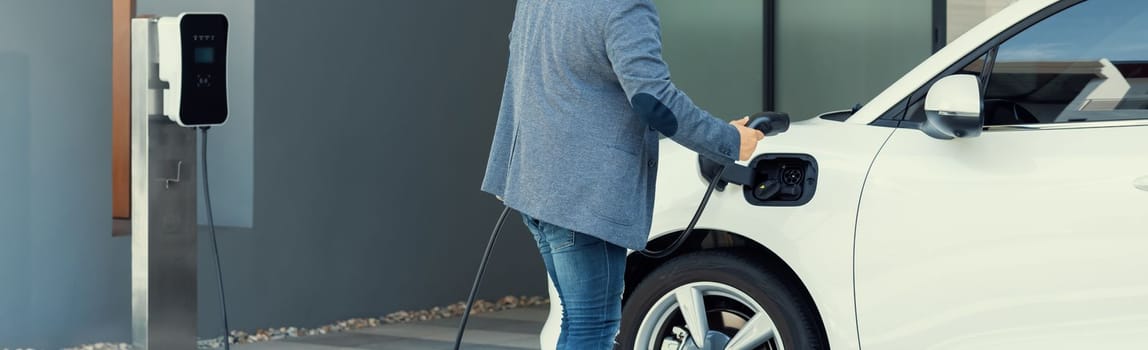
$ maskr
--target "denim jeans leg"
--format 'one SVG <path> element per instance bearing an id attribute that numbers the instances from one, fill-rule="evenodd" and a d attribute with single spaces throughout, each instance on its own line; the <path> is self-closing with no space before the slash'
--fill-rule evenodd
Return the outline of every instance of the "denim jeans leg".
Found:
<path id="1" fill-rule="evenodd" d="M 525 214 L 522 214 L 523 219 L 526 226 L 535 240 L 544 263 L 545 268 L 549 276 L 551 281 L 559 295 L 560 300 L 562 297 L 562 290 L 560 287 L 559 280 L 556 278 L 553 260 L 551 256 L 550 243 L 548 242 L 541 226 L 543 223 Z M 566 312 L 564 308 L 561 317 L 562 321 L 560 327 L 559 337 L 556 348 L 558 350 L 564 349 L 564 336 L 567 332 Z M 561 300 L 556 301 L 552 300 L 551 302 L 561 302 Z"/>
<path id="2" fill-rule="evenodd" d="M 621 298 L 624 287 L 625 249 L 592 236 L 576 232 L 540 221 L 527 218 L 527 224 L 539 243 L 539 249 L 560 297 L 563 308 L 562 327 L 558 345 L 559 350 L 571 349 L 608 350 L 613 348 L 621 317 Z"/>

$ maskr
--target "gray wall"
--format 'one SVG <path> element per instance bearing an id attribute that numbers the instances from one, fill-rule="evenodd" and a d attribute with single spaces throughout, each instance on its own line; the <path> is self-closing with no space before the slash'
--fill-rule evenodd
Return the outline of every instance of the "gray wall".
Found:
<path id="1" fill-rule="evenodd" d="M 0 238 L 5 243 L 0 249 L 0 281 L 6 281 L 5 285 L 16 281 L 15 276 L 27 267 L 27 249 L 29 245 L 28 218 L 29 182 L 29 144 L 28 133 L 30 129 L 30 65 L 27 55 L 0 50 L 0 126 L 0 171 Z M 2 288 L 0 292 L 0 315 L 18 315 L 25 316 L 29 314 L 26 302 L 29 298 L 30 288 Z M 20 328 L 20 319 L 12 317 L 0 317 L 0 340 Z M 0 348 L 6 342 L 0 341 Z"/>
<path id="2" fill-rule="evenodd" d="M 349 317 L 380 315 L 401 309 L 421 308 L 464 300 L 499 206 L 495 199 L 478 191 L 496 118 L 507 57 L 507 38 L 513 14 L 514 1 L 395 0 L 256 1 L 255 62 L 255 228 L 220 231 L 232 326 L 247 329 L 277 325 L 311 326 Z M 517 219 L 511 220 L 500 241 L 481 296 L 545 295 L 545 274 L 528 233 Z M 201 335 L 216 334 L 214 290 L 209 271 L 200 273 Z"/>
<path id="3" fill-rule="evenodd" d="M 763 0 L 709 1 L 656 0 L 662 27 L 664 57 L 671 70 L 674 83 L 689 95 L 694 102 L 716 116 L 728 119 L 734 119 L 760 111 L 763 107 Z"/>
<path id="4" fill-rule="evenodd" d="M 401 1 L 274 1 L 256 2 L 253 90 L 252 140 L 225 126 L 213 130 L 214 149 L 242 148 L 242 141 L 252 141 L 253 228 L 222 228 L 219 233 L 233 327 L 246 330 L 281 325 L 314 326 L 336 320 L 446 304 L 464 299 L 499 206 L 494 199 L 478 191 L 499 101 L 506 60 L 506 39 L 513 13 L 513 2 Z M 0 347 L 57 348 L 91 341 L 130 341 L 129 239 L 110 237 L 110 4 L 76 0 L 0 0 L 0 139 L 0 220 L 0 282 Z M 513 219 L 501 239 L 480 297 L 545 294 L 545 275 L 528 233 Z M 218 303 L 207 236 L 199 237 L 200 336 L 218 335 Z M 212 158 L 212 169 L 243 168 L 242 155 L 227 161 L 228 154 Z M 227 176 L 215 174 L 213 191 L 221 204 Z M 140 8 L 166 12 L 165 5 L 151 1 Z M 230 132 L 237 146 L 222 146 Z"/>
<path id="5" fill-rule="evenodd" d="M 775 68 L 777 74 L 774 93 L 778 110 L 788 112 L 797 119 L 809 118 L 826 111 L 850 108 L 856 103 L 865 103 L 931 54 L 932 2 L 920 0 L 872 0 L 860 1 L 814 0 L 791 1 L 777 0 Z M 763 108 L 763 1 L 724 1 L 720 2 L 657 0 L 662 23 L 665 60 L 670 64 L 675 83 L 702 107 L 721 117 L 728 118 L 751 114 Z"/>
<path id="6" fill-rule="evenodd" d="M 129 338 L 129 240 L 111 237 L 111 128 L 111 22 L 110 2 L 70 0 L 0 0 L 0 243 L 0 348 L 30 346 L 47 349 L 93 341 Z"/>
<path id="7" fill-rule="evenodd" d="M 803 0 L 799 1 L 778 1 L 776 83 L 776 94 L 778 109 L 800 119 L 809 118 L 825 111 L 847 109 L 858 103 L 864 104 L 931 54 L 932 45 L 932 1 L 916 0 L 878 0 L 856 1 L 822 0 Z"/>

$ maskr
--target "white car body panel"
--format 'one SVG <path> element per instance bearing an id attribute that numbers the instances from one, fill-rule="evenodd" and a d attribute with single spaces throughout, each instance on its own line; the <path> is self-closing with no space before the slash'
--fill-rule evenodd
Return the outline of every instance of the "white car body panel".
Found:
<path id="1" fill-rule="evenodd" d="M 742 186 L 730 185 L 722 192 L 715 192 L 698 224 L 697 229 L 717 229 L 746 236 L 769 248 L 787 263 L 807 286 L 821 313 L 834 348 L 857 348 L 857 344 L 853 290 L 853 230 L 860 191 L 871 160 L 894 129 L 849 124 L 815 119 L 793 124 L 786 134 L 769 138 L 760 143 L 756 153 L 802 153 L 812 155 L 817 159 L 820 177 L 814 198 L 802 207 L 758 207 L 747 205 Z M 682 231 L 693 215 L 707 187 L 700 174 L 696 154 L 668 140 L 662 140 L 653 229 L 659 235 Z"/>
<path id="2" fill-rule="evenodd" d="M 1148 342 L 1148 259 L 1148 194 L 1133 186 L 1137 178 L 1148 175 L 1148 121 L 1137 126 L 1124 127 L 984 132 L 979 138 L 941 141 L 911 129 L 898 129 L 877 157 L 867 182 L 858 217 L 856 263 L 858 317 L 862 346 L 871 349 L 1142 349 Z"/>

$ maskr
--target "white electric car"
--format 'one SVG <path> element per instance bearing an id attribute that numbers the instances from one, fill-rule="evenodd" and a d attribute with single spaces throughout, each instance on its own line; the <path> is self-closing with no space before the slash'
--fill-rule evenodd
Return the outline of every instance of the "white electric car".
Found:
<path id="1" fill-rule="evenodd" d="M 619 347 L 637 349 L 1148 349 L 1148 0 L 1021 0 L 989 19 L 923 62 L 859 110 L 831 113 L 792 125 L 789 132 L 762 142 L 749 166 L 761 186 L 730 185 L 714 194 L 691 239 L 678 253 L 660 261 L 630 254 Z M 696 154 L 666 139 L 662 145 L 651 247 L 664 246 L 685 228 L 706 188 Z M 552 349 L 561 307 L 555 302 L 543 338 L 543 347 Z"/>

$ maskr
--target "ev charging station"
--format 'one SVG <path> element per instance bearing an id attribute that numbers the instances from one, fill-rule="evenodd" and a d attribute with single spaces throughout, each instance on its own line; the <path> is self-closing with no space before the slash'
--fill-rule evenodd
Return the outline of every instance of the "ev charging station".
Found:
<path id="1" fill-rule="evenodd" d="M 176 17 L 138 18 L 132 20 L 131 39 L 131 202 L 132 326 L 133 342 L 136 349 L 197 349 L 197 242 L 197 176 L 196 136 L 194 128 L 224 124 L 228 116 L 226 76 L 228 20 L 224 14 L 186 13 Z"/>

